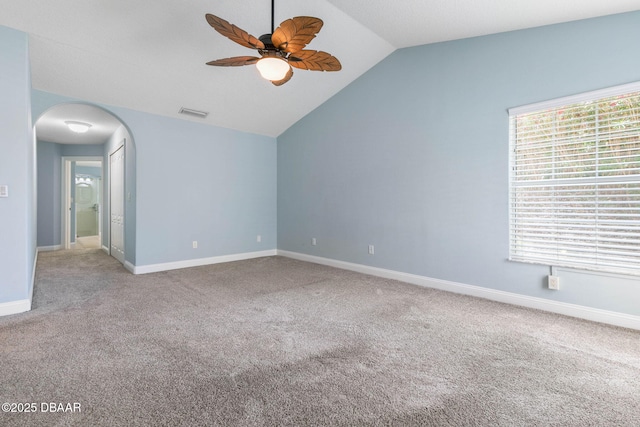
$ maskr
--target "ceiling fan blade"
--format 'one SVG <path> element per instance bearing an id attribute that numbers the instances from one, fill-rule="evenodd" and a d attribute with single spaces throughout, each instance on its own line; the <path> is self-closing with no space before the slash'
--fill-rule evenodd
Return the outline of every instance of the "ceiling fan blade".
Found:
<path id="1" fill-rule="evenodd" d="M 264 45 L 260 40 L 234 25 L 223 19 L 211 14 L 206 14 L 206 20 L 214 29 L 224 36 L 241 45 L 253 49 L 265 49 Z"/>
<path id="2" fill-rule="evenodd" d="M 214 60 L 206 63 L 207 65 L 218 66 L 241 66 L 255 64 L 261 58 L 249 56 L 240 56 L 236 57 Z"/>
<path id="3" fill-rule="evenodd" d="M 291 53 L 297 52 L 303 49 L 315 36 L 319 32 L 323 25 L 323 21 L 318 18 L 303 16 L 289 19 L 281 23 L 279 27 L 275 30 L 272 36 L 272 42 L 275 47 L 286 52 Z"/>
<path id="4" fill-rule="evenodd" d="M 326 52 L 309 50 L 302 50 L 290 55 L 288 58 L 289 65 L 297 68 L 315 71 L 339 71 L 342 67 L 338 59 Z"/>
<path id="5" fill-rule="evenodd" d="M 284 84 L 290 80 L 293 75 L 293 71 L 291 67 L 289 67 L 289 71 L 287 73 L 284 78 L 278 81 L 270 81 L 276 86 L 280 86 Z"/>

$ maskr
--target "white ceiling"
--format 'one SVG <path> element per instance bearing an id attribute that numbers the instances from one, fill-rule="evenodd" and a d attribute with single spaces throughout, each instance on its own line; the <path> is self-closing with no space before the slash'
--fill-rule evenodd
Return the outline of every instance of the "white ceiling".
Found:
<path id="1" fill-rule="evenodd" d="M 122 125 L 120 121 L 112 115 L 104 110 L 92 105 L 71 103 L 59 105 L 53 107 L 44 113 L 36 122 L 36 136 L 39 140 L 56 143 L 67 144 L 101 144 L 107 141 L 112 134 Z M 65 121 L 73 121 L 91 124 L 91 127 L 88 132 L 80 134 L 72 131 L 66 126 Z"/>
<path id="2" fill-rule="evenodd" d="M 270 1 L 266 0 L 111 0 L 107 1 L 47 0 L 0 0 L 0 24 L 29 33 L 33 88 L 89 101 L 271 136 L 278 135 L 398 48 L 507 31 L 636 10 L 640 9 L 639 0 L 357 0 L 276 0 L 275 25 L 290 17 L 304 15 L 319 17 L 324 21 L 324 28 L 307 48 L 330 52 L 342 61 L 343 71 L 326 73 L 296 70 L 291 81 L 279 88 L 260 78 L 255 67 L 213 67 L 205 65 L 206 61 L 233 56 L 252 55 L 251 51 L 223 37 L 209 26 L 204 17 L 206 12 L 219 16 L 257 37 L 270 31 Z M 210 112 L 205 120 L 177 114 L 181 107 Z"/>

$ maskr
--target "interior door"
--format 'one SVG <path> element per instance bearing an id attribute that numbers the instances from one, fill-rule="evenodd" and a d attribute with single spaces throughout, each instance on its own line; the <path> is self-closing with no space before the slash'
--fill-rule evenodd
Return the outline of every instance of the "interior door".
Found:
<path id="1" fill-rule="evenodd" d="M 119 261 L 124 264 L 125 257 L 124 248 L 124 185 L 125 153 L 123 145 L 110 155 L 110 173 L 109 177 L 110 189 L 110 254 Z"/>

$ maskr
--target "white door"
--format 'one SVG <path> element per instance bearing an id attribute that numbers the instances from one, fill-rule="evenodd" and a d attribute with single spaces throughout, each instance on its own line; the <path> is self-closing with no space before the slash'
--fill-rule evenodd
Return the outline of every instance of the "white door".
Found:
<path id="1" fill-rule="evenodd" d="M 109 176 L 110 190 L 110 252 L 112 256 L 122 263 L 124 263 L 124 175 L 125 165 L 124 144 L 110 155 L 110 172 Z"/>

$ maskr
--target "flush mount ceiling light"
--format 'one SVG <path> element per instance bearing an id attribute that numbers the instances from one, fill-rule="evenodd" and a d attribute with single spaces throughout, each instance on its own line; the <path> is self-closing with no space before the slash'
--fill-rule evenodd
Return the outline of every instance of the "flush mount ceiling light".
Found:
<path id="1" fill-rule="evenodd" d="M 78 133 L 86 133 L 92 125 L 87 123 L 75 121 L 65 121 L 65 123 L 71 131 Z"/>
<path id="2" fill-rule="evenodd" d="M 218 66 L 241 66 L 255 64 L 262 76 L 278 87 L 290 80 L 293 74 L 292 67 L 314 71 L 341 71 L 341 65 L 338 59 L 326 52 L 311 50 L 304 50 L 307 44 L 313 39 L 323 26 L 323 21 L 317 18 L 305 16 L 292 18 L 282 22 L 278 28 L 274 30 L 274 0 L 271 1 L 271 34 L 265 34 L 257 38 L 223 19 L 211 14 L 206 14 L 207 22 L 219 33 L 242 46 L 257 50 L 262 57 L 246 56 L 234 57 L 207 62 L 207 65 Z"/>

